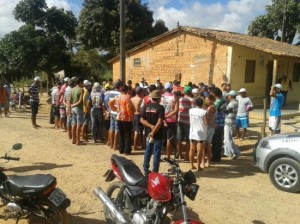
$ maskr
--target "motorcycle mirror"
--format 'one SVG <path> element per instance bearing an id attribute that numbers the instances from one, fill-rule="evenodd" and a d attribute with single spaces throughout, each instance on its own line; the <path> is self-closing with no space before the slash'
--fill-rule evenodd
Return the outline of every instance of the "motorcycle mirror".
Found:
<path id="1" fill-rule="evenodd" d="M 13 145 L 12 148 L 14 150 L 20 150 L 22 148 L 22 144 L 21 143 L 17 143 Z"/>

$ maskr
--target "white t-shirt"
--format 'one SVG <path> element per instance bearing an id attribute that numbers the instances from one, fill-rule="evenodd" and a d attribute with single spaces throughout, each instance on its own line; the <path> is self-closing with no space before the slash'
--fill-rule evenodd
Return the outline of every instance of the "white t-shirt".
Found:
<path id="1" fill-rule="evenodd" d="M 204 120 L 204 116 L 205 116 L 207 112 L 204 109 L 195 107 L 197 108 L 192 108 L 189 110 L 190 122 L 190 133 L 189 138 L 192 140 L 201 141 L 205 141 L 207 138 L 207 125 L 205 125 Z"/>
<path id="2" fill-rule="evenodd" d="M 248 97 L 242 98 L 244 97 L 238 96 L 237 95 L 236 99 L 238 102 L 238 107 L 237 116 L 246 116 L 250 113 L 249 112 L 247 108 L 249 107 L 253 107 L 253 105 L 251 99 Z"/>

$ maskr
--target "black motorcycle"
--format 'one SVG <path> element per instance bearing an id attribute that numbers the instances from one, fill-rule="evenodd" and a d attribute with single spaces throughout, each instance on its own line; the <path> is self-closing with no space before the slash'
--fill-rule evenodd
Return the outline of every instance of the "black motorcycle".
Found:
<path id="1" fill-rule="evenodd" d="M 20 218 L 29 218 L 31 215 L 45 220 L 49 223 L 56 224 L 65 224 L 69 223 L 69 217 L 66 210 L 70 205 L 71 203 L 64 192 L 60 189 L 56 187 L 57 183 L 56 178 L 48 173 L 48 175 L 40 174 L 24 176 L 18 176 L 14 175 L 8 176 L 3 173 L 4 169 L 0 170 L 0 197 L 3 204 L 0 207 L 4 207 L 4 219 L 6 220 L 12 218 L 16 219 L 17 224 Z M 8 161 L 13 159 L 17 161 L 21 158 L 12 157 L 8 156 L 8 151 L 4 156 L 0 158 Z M 22 144 L 20 143 L 13 145 L 12 150 L 18 150 L 22 148 Z"/>

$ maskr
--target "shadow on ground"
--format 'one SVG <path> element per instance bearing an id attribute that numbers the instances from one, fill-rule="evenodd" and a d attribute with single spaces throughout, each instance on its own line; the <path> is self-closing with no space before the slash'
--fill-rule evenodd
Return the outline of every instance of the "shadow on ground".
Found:
<path id="1" fill-rule="evenodd" d="M 31 171 L 36 170 L 50 170 L 60 168 L 70 167 L 74 165 L 72 164 L 63 164 L 61 165 L 53 163 L 33 163 L 33 165 L 29 166 L 14 167 L 6 169 L 4 170 L 8 171 L 12 171 L 18 173 Z"/>

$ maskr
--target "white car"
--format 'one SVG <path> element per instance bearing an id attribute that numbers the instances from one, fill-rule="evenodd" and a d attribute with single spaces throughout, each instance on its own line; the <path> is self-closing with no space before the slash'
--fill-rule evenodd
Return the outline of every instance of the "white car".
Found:
<path id="1" fill-rule="evenodd" d="M 258 142 L 255 148 L 254 155 L 257 166 L 263 171 L 269 174 L 270 179 L 274 186 L 281 190 L 288 192 L 296 192 L 300 191 L 300 133 L 294 132 L 296 133 L 283 134 L 279 134 L 263 138 Z"/>

